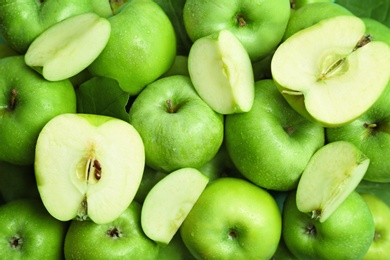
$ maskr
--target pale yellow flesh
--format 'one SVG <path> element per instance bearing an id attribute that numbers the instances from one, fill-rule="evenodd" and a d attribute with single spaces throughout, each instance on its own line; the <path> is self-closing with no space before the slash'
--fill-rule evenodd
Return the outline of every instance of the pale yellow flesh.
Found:
<path id="1" fill-rule="evenodd" d="M 199 95 L 212 109 L 221 114 L 229 114 L 249 111 L 253 105 L 254 95 L 254 77 L 251 62 L 248 54 L 242 44 L 230 31 L 222 30 L 219 34 L 217 38 L 205 37 L 196 41 L 191 48 L 188 58 L 188 68 L 191 79 Z"/>
<path id="2" fill-rule="evenodd" d="M 50 121 L 43 129 L 38 139 L 36 149 L 35 170 L 39 192 L 44 204 L 51 215 L 59 220 L 66 221 L 76 218 L 79 214 L 85 199 L 87 207 L 86 213 L 89 218 L 96 223 L 107 223 L 113 221 L 126 209 L 133 199 L 141 181 L 144 167 L 144 146 L 138 133 L 129 123 L 116 119 L 109 120 L 101 125 L 93 125 L 85 119 L 75 114 L 66 114 L 57 117 Z M 90 178 L 87 180 L 88 167 L 87 163 L 89 159 L 97 159 L 101 169 L 101 178 L 97 180 L 94 175 L 96 170 L 91 168 Z"/>
<path id="3" fill-rule="evenodd" d="M 390 47 L 381 42 L 372 42 L 354 51 L 355 46 L 364 35 L 365 31 L 365 26 L 361 19 L 351 16 L 341 16 L 323 21 L 294 35 L 279 46 L 272 59 L 271 68 L 274 80 L 286 90 L 303 94 L 305 99 L 304 103 L 307 111 L 312 117 L 325 125 L 341 125 L 351 121 L 366 112 L 382 93 L 390 77 Z M 333 64 L 344 57 L 343 65 L 326 73 Z"/>
<path id="4" fill-rule="evenodd" d="M 314 218 L 319 218 L 319 222 L 324 222 L 337 208 L 345 199 L 355 189 L 362 179 L 369 165 L 370 160 L 361 153 L 355 146 L 348 142 L 338 141 L 326 145 L 319 149 L 312 157 L 304 171 L 298 184 L 296 198 L 297 208 L 303 212 L 312 213 Z"/>
<path id="5" fill-rule="evenodd" d="M 171 240 L 179 228 L 208 183 L 208 178 L 198 170 L 193 168 L 184 168 L 175 171 L 169 174 L 155 185 L 146 196 L 141 213 L 141 223 L 144 233 L 151 239 L 160 244 L 167 245 Z"/>
<path id="6" fill-rule="evenodd" d="M 25 58 L 26 64 L 34 68 L 42 74 L 44 78 L 50 81 L 56 81 L 69 78 L 77 74 L 89 66 L 98 56 L 102 51 L 106 45 L 110 36 L 111 26 L 108 20 L 93 13 L 85 13 L 64 20 L 56 24 L 45 31 L 33 41 L 26 53 Z"/>

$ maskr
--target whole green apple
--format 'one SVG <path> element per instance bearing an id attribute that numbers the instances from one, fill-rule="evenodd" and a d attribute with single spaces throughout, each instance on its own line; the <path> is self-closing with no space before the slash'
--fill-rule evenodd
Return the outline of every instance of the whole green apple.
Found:
<path id="1" fill-rule="evenodd" d="M 264 188 L 275 190 L 289 190 L 296 187 L 300 176 L 307 163 L 315 151 L 324 145 L 325 141 L 324 128 L 318 124 L 309 121 L 297 113 L 284 99 L 277 89 L 272 80 L 261 80 L 256 82 L 255 89 L 255 100 L 252 109 L 246 113 L 227 115 L 225 121 L 225 140 L 226 148 L 232 161 L 239 171 L 248 179 L 254 183 Z"/>
<path id="2" fill-rule="evenodd" d="M 96 224 L 91 221 L 81 221 L 73 220 L 70 225 L 65 238 L 64 249 L 64 254 L 66 259 L 151 259 L 156 259 L 159 252 L 159 247 L 155 242 L 151 240 L 143 233 L 140 222 L 141 206 L 138 202 L 133 201 L 125 211 L 114 221 L 106 224 Z"/>
<path id="3" fill-rule="evenodd" d="M 56 23 L 66 18 L 82 13 L 94 11 L 90 0 L 71 0 L 63 1 L 47 0 L 43 1 L 29 0 L 16 0 L 12 1 L 4 0 L 0 0 L 0 32 L 10 47 L 21 54 L 25 53 L 32 41 L 45 30 Z"/>
<path id="4" fill-rule="evenodd" d="M 244 46 L 253 62 L 265 57 L 280 43 L 290 16 L 290 4 L 289 0 L 276 0 L 270 1 L 256 0 L 252 1 L 244 0 L 233 0 L 229 1 L 219 0 L 187 0 L 184 6 L 183 14 L 184 24 L 189 37 L 193 42 L 202 37 L 210 35 L 223 29 L 227 29 L 234 33 Z"/>
<path id="5" fill-rule="evenodd" d="M 111 24 L 111 33 L 110 38 L 104 50 L 98 57 L 89 67 L 89 71 L 94 75 L 107 77 L 117 80 L 121 88 L 132 95 L 138 94 L 145 86 L 158 78 L 168 70 L 174 62 L 176 55 L 176 41 L 174 29 L 169 19 L 161 7 L 152 0 L 134 0 L 125 3 L 116 10 L 115 15 L 108 18 Z"/>
<path id="6" fill-rule="evenodd" d="M 15 164 L 26 165 L 30 165 L 34 163 L 35 146 L 38 135 L 42 128 L 49 120 L 58 115 L 64 113 L 76 113 L 76 97 L 74 89 L 70 81 L 68 80 L 53 82 L 47 81 L 25 64 L 23 56 L 12 56 L 6 58 L 0 59 L 0 126 L 1 130 L 0 141 L 0 161 L 4 161 Z"/>
<path id="7" fill-rule="evenodd" d="M 214 157 L 218 151 L 223 141 L 223 116 L 215 112 L 199 97 L 194 88 L 189 77 L 181 75 L 176 75 L 162 78 L 148 85 L 137 97 L 133 103 L 129 111 L 129 121 L 141 135 L 145 148 L 146 164 L 151 168 L 168 173 L 180 168 L 187 167 L 199 168 Z"/>
<path id="8" fill-rule="evenodd" d="M 390 80 L 384 92 L 369 110 L 357 119 L 347 125 L 335 128 L 326 128 L 326 137 L 329 142 L 343 140 L 351 142 L 363 152 L 370 160 L 370 164 L 363 178 L 366 180 L 374 182 L 390 182 L 390 162 L 388 159 L 388 155 L 390 152 L 390 108 L 388 104 L 390 97 Z"/>
<path id="9" fill-rule="evenodd" d="M 203 192 L 182 224 L 180 231 L 183 241 L 193 256 L 197 259 L 270 259 L 277 249 L 281 234 L 281 214 L 275 201 L 271 195 L 265 190 L 245 180 L 226 177 L 215 180 L 208 185 Z"/>
<path id="10" fill-rule="evenodd" d="M 330 259 L 334 260 L 343 259 L 361 259 L 367 252 L 373 240 L 375 229 L 373 217 L 367 204 L 361 196 L 355 191 L 350 194 L 331 216 L 322 223 L 316 219 L 311 217 L 311 214 L 304 213 L 299 211 L 296 205 L 296 193 L 294 189 L 287 197 L 285 202 L 282 216 L 283 230 L 283 238 L 289 250 L 299 259 Z"/>
<path id="11" fill-rule="evenodd" d="M 68 225 L 68 223 L 59 221 L 52 217 L 45 209 L 41 201 L 34 199 L 18 199 L 0 206 L 1 225 L 0 230 L 0 255 L 1 259 L 40 259 L 55 260 L 63 258 L 63 246 Z"/>
<path id="12" fill-rule="evenodd" d="M 168 245 L 160 247 L 159 252 L 157 259 L 162 260 L 194 260 L 195 258 L 191 254 L 188 249 L 185 245 L 181 237 L 180 232 L 177 232 L 172 239 Z"/>
<path id="13" fill-rule="evenodd" d="M 307 5 L 310 4 L 321 2 L 335 2 L 335 0 L 290 0 L 291 6 L 292 9 L 295 10 Z"/>
<path id="14" fill-rule="evenodd" d="M 390 259 L 390 251 L 388 250 L 390 247 L 390 207 L 383 200 L 376 196 L 372 194 L 366 193 L 361 193 L 361 195 L 367 204 L 373 216 L 375 227 L 375 234 L 371 245 L 367 253 L 363 258 L 365 260 L 386 259 Z"/>

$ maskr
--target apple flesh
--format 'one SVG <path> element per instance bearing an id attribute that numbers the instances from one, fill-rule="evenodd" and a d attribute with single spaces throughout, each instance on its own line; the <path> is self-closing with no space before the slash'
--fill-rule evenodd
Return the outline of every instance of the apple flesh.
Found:
<path id="1" fill-rule="evenodd" d="M 152 188 L 147 195 L 143 204 L 141 215 L 141 221 L 142 229 L 149 238 L 160 244 L 165 245 L 169 244 L 175 234 L 199 197 L 208 183 L 209 179 L 198 170 L 194 168 L 183 168 L 170 173 Z"/>
<path id="2" fill-rule="evenodd" d="M 117 218 L 128 207 L 135 195 L 142 178 L 145 160 L 143 142 L 137 131 L 127 122 L 114 118 L 105 116 L 82 114 L 64 114 L 54 118 L 47 123 L 39 135 L 36 147 L 36 154 L 34 167 L 39 192 L 45 206 L 51 215 L 60 220 L 67 221 L 76 218 L 80 220 L 90 219 L 96 223 L 101 224 L 110 222 Z"/>
<path id="3" fill-rule="evenodd" d="M 25 55 L 25 60 L 26 64 L 42 74 L 44 78 L 50 81 L 57 81 L 66 79 L 74 76 L 88 67 L 99 55 L 103 50 L 107 43 L 110 36 L 111 26 L 108 20 L 93 13 L 84 13 L 63 20 L 46 30 L 35 39 L 29 47 Z"/>
<path id="4" fill-rule="evenodd" d="M 231 32 L 227 30 L 223 30 L 209 37 L 203 37 L 194 42 L 190 50 L 188 58 L 188 71 L 194 86 L 199 95 L 212 109 L 221 114 L 229 114 L 249 111 L 253 105 L 254 95 L 254 78 L 251 61 L 247 52 L 238 38 Z"/>
<path id="5" fill-rule="evenodd" d="M 388 82 L 390 75 L 390 48 L 387 44 L 376 41 L 371 41 L 369 36 L 365 35 L 366 28 L 362 20 L 354 16 L 338 16 L 323 20 L 295 34 L 282 43 L 275 52 L 271 64 L 272 76 L 279 89 L 291 106 L 303 115 L 310 119 L 318 122 L 327 127 L 334 127 L 344 125 L 352 121 L 367 111 L 375 102 L 383 92 Z"/>
<path id="6" fill-rule="evenodd" d="M 343 141 L 340 141 L 327 144 L 319 149 L 311 158 L 303 172 L 299 181 L 296 194 L 296 201 L 297 207 L 301 212 L 310 213 L 312 218 L 323 222 L 327 220 L 346 198 L 356 188 L 366 172 L 370 162 L 368 158 L 350 142 Z"/>

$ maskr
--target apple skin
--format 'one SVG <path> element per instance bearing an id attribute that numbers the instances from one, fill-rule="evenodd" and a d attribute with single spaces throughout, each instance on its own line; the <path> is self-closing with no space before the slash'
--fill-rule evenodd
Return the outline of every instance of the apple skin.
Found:
<path id="1" fill-rule="evenodd" d="M 56 23 L 66 18 L 79 14 L 94 11 L 92 7 L 91 0 L 71 0 L 63 1 L 47 0 L 43 1 L 29 0 L 15 0 L 11 1 L 5 0 L 0 0 L 0 25 L 1 23 L 0 32 L 6 41 L 12 49 L 21 54 L 25 53 L 28 47 L 35 38 L 45 30 Z"/>
<path id="2" fill-rule="evenodd" d="M 245 180 L 235 178 L 225 177 L 214 180 L 207 186 L 195 204 L 180 228 L 180 233 L 184 243 L 191 253 L 197 259 L 270 259 L 272 255 L 276 252 L 281 235 L 281 215 L 278 207 L 272 196 L 265 190 Z"/>
<path id="3" fill-rule="evenodd" d="M 284 41 L 292 35 L 301 30 L 311 26 L 317 23 L 322 20 L 333 17 L 338 16 L 345 15 L 349 15 L 353 16 L 352 12 L 342 6 L 332 2 L 326 1 L 328 2 L 322 2 L 314 3 L 307 5 L 303 6 L 295 11 L 291 13 L 290 18 L 285 31 L 282 41 Z"/>
<path id="4" fill-rule="evenodd" d="M 286 27 L 290 14 L 290 2 L 287 0 L 276 0 L 270 1 L 256 0 L 252 1 L 236 0 L 225 1 L 223 0 L 187 0 L 184 6 L 183 15 L 185 27 L 188 35 L 193 42 L 202 37 L 210 35 L 224 29 L 230 30 L 242 42 L 250 57 L 252 62 L 257 61 L 271 53 L 274 48 L 280 43 Z"/>
<path id="5" fill-rule="evenodd" d="M 388 169 L 390 169 L 390 162 L 388 159 L 388 155 L 390 152 L 390 109 L 388 105 L 388 101 L 390 98 L 390 80 L 387 87 L 379 98 L 369 110 L 357 119 L 348 124 L 347 125 L 335 128 L 325 128 L 327 142 L 332 142 L 342 140 L 351 142 L 369 158 L 370 158 L 370 164 L 363 178 L 365 180 L 375 182 L 390 182 L 390 174 Z"/>
<path id="6" fill-rule="evenodd" d="M 384 42 L 390 46 L 390 28 L 378 21 L 374 19 L 366 17 L 362 18 L 361 18 L 365 24 L 366 28 L 366 33 L 371 35 L 373 41 L 380 41 Z"/>
<path id="7" fill-rule="evenodd" d="M 137 97 L 133 103 L 129 111 L 129 121 L 140 134 L 145 146 L 146 165 L 156 170 L 169 173 L 180 168 L 186 167 L 199 168 L 214 157 L 218 151 L 223 141 L 223 116 L 213 111 L 197 94 L 188 76 L 177 75 L 162 78 L 148 85 Z M 173 111 L 169 112 L 169 106 L 166 102 L 170 100 L 172 104 Z"/>
<path id="8" fill-rule="evenodd" d="M 124 3 L 116 12 L 116 14 L 107 19 L 111 22 L 111 36 L 105 48 L 93 63 L 88 68 L 91 73 L 96 76 L 103 76 L 117 80 L 121 88 L 132 95 L 137 95 L 145 86 L 158 78 L 168 70 L 174 62 L 176 55 L 176 41 L 174 29 L 168 17 L 158 4 L 150 0 L 135 0 Z"/>
<path id="9" fill-rule="evenodd" d="M 254 183 L 264 188 L 268 189 L 284 191 L 293 189 L 297 186 L 300 175 L 314 152 L 325 144 L 325 139 L 324 128 L 317 123 L 311 122 L 304 118 L 291 108 L 277 89 L 273 81 L 268 79 L 257 81 L 255 85 L 255 98 L 253 106 L 249 112 L 235 115 L 229 115 L 225 117 L 225 140 L 226 148 L 232 161 L 241 174 Z"/>
<path id="10" fill-rule="evenodd" d="M 291 8 L 295 10 L 300 8 L 306 5 L 321 2 L 330 2 L 332 3 L 336 1 L 334 0 L 291 0 Z"/>
<path id="11" fill-rule="evenodd" d="M 65 238 L 64 249 L 66 259 L 121 259 L 156 259 L 159 252 L 159 246 L 145 235 L 142 230 L 140 221 L 141 211 L 141 205 L 134 200 L 125 211 L 117 219 L 110 223 L 104 224 L 96 224 L 91 221 L 82 221 L 72 220 Z"/>
<path id="12" fill-rule="evenodd" d="M 378 197 L 374 195 L 367 193 L 361 193 L 362 198 L 364 199 L 368 206 L 373 216 L 374 221 L 375 225 L 375 235 L 372 243 L 367 253 L 363 258 L 363 260 L 388 259 L 390 259 L 390 251 L 388 250 L 390 247 L 390 207 L 382 200 Z"/>
<path id="13" fill-rule="evenodd" d="M 24 63 L 24 57 L 19 55 L 0 59 L 0 127 L 2 130 L 0 137 L 0 160 L 19 165 L 32 165 L 34 161 L 35 145 L 40 131 L 49 120 L 58 115 L 64 113 L 76 113 L 76 96 L 73 86 L 69 80 L 50 82 L 44 79 Z M 15 99 L 12 106 L 13 95 Z M 15 91 L 16 95 L 11 94 Z"/>
<path id="14" fill-rule="evenodd" d="M 296 192 L 294 189 L 287 197 L 284 206 L 282 216 L 283 229 L 282 235 L 288 249 L 299 259 L 352 259 L 350 260 L 360 259 L 366 254 L 371 244 L 375 229 L 373 217 L 366 203 L 359 193 L 353 191 L 327 220 L 322 223 L 315 219 L 311 219 L 311 214 L 301 212 L 297 209 L 296 202 Z"/>
<path id="15" fill-rule="evenodd" d="M 45 209 L 41 201 L 34 199 L 18 199 L 0 206 L 1 225 L 0 230 L 0 238 L 2 242 L 0 245 L 0 255 L 2 259 L 43 259 L 54 260 L 63 258 L 63 246 L 68 225 L 68 223 L 59 221 L 52 217 Z M 13 240 L 16 243 L 22 243 L 15 248 L 11 247 L 10 243 L 5 242 Z M 18 240 L 13 239 L 18 238 Z"/>

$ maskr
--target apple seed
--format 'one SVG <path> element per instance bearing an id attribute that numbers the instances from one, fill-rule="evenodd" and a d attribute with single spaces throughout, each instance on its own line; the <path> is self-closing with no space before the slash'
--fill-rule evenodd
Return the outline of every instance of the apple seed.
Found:
<path id="1" fill-rule="evenodd" d="M 93 165 L 94 169 L 95 167 L 94 175 L 96 180 L 100 180 L 101 176 L 101 171 L 102 169 L 100 164 L 99 161 L 95 159 Z"/>

